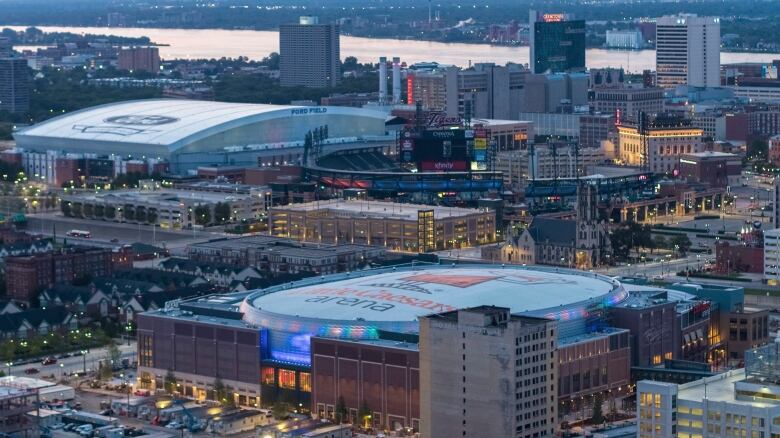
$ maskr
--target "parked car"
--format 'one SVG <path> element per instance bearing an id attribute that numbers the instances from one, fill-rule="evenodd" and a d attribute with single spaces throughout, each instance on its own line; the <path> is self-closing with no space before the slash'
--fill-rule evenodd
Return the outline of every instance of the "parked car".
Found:
<path id="1" fill-rule="evenodd" d="M 30 367 L 32 368 L 29 368 L 25 369 L 25 373 L 28 374 L 35 374 L 39 373 L 39 370 L 36 368 Z"/>
<path id="2" fill-rule="evenodd" d="M 45 365 L 50 365 L 58 363 L 57 362 L 57 358 L 56 358 L 53 356 L 49 356 L 42 361 L 42 365 L 47 366 Z"/>
<path id="3" fill-rule="evenodd" d="M 92 424 L 84 424 L 75 428 L 75 430 L 78 434 L 84 437 L 89 437 L 92 435 L 94 428 Z"/>
<path id="4" fill-rule="evenodd" d="M 182 424 L 177 421 L 172 421 L 165 426 L 165 427 L 170 429 L 174 429 L 177 430 L 182 428 L 183 426 Z"/>

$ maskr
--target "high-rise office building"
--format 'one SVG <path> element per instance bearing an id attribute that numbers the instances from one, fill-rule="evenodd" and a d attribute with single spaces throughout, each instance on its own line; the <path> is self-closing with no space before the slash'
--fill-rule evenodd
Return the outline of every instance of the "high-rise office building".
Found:
<path id="1" fill-rule="evenodd" d="M 470 117 L 475 118 L 502 119 L 516 120 L 521 109 L 523 87 L 528 70 L 518 64 L 509 63 L 504 66 L 499 66 L 492 63 L 477 63 L 472 67 L 465 69 L 450 67 L 428 71 L 415 72 L 411 84 L 413 99 L 422 103 L 423 108 L 434 111 L 444 111 L 450 116 L 465 116 L 466 106 L 470 104 Z"/>
<path id="2" fill-rule="evenodd" d="M 529 17 L 530 67 L 533 73 L 585 71 L 585 20 L 574 20 L 570 14 L 542 14 L 534 10 L 530 10 Z"/>
<path id="3" fill-rule="evenodd" d="M 659 87 L 670 88 L 680 85 L 687 85 L 697 87 L 718 87 L 720 83 L 720 25 L 719 18 L 711 17 L 701 17 L 686 14 L 675 16 L 665 16 L 658 19 L 656 29 L 656 82 Z"/>
<path id="4" fill-rule="evenodd" d="M 12 49 L 13 47 L 11 42 L 9 38 L 4 37 L 0 37 L 0 58 L 10 57 L 13 54 Z"/>
<path id="5" fill-rule="evenodd" d="M 29 109 L 30 89 L 30 78 L 28 74 L 28 70 L 27 61 L 22 58 L 16 58 L 8 57 L 6 58 L 0 58 L 0 111 L 8 111 L 12 113 L 21 113 L 25 112 Z"/>
<path id="6" fill-rule="evenodd" d="M 146 71 L 154 74 L 158 74 L 160 69 L 160 62 L 159 49 L 156 47 L 133 47 L 120 49 L 118 53 L 117 67 L 121 70 L 138 71 Z"/>
<path id="7" fill-rule="evenodd" d="M 538 437 L 553 436 L 556 425 L 557 387 L 557 358 L 556 321 L 540 318 L 511 315 L 508 308 L 481 306 L 472 308 L 436 314 L 420 318 L 420 414 L 421 436 L 432 437 L 478 436 L 493 437 Z"/>
<path id="8" fill-rule="evenodd" d="M 339 83 L 341 74 L 340 61 L 340 32 L 338 24 L 320 24 L 317 17 L 300 17 L 299 24 L 286 24 L 280 25 L 280 82 L 284 86 L 327 87 L 335 86 Z"/>

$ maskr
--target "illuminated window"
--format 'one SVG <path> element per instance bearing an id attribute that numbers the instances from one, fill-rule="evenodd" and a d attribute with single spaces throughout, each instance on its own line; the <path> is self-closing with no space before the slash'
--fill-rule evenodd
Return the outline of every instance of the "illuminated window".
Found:
<path id="1" fill-rule="evenodd" d="M 306 392 L 311 392 L 311 377 L 310 373 L 301 372 L 299 376 L 300 378 L 300 390 Z"/>
<path id="2" fill-rule="evenodd" d="M 653 358 L 653 364 L 656 365 L 660 364 L 661 362 L 661 355 L 654 355 Z"/>
<path id="3" fill-rule="evenodd" d="M 274 374 L 274 368 L 270 367 L 263 367 L 261 373 L 261 383 L 267 385 L 274 385 L 275 381 Z"/>
<path id="4" fill-rule="evenodd" d="M 279 387 L 286 389 L 296 389 L 295 376 L 295 371 L 290 370 L 280 369 L 279 372 Z"/>

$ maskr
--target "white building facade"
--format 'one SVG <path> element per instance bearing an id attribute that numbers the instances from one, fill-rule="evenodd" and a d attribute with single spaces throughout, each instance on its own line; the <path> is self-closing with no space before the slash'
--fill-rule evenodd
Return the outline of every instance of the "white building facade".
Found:
<path id="1" fill-rule="evenodd" d="M 683 14 L 676 16 L 665 16 L 657 19 L 656 38 L 656 76 L 658 86 L 665 88 L 672 88 L 678 85 L 687 85 L 697 87 L 716 87 L 720 85 L 720 22 L 718 17 L 701 17 L 691 14 Z"/>

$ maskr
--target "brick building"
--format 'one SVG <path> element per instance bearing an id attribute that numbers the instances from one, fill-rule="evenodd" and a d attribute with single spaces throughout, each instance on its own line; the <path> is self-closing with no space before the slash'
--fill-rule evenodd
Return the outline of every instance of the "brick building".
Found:
<path id="1" fill-rule="evenodd" d="M 158 74 L 160 70 L 160 60 L 159 49 L 156 47 L 131 47 L 129 48 L 120 49 L 118 56 L 117 67 L 119 70 L 140 71 L 148 72 L 154 74 Z"/>
<path id="2" fill-rule="evenodd" d="M 165 376 L 169 371 L 175 373 L 178 380 L 177 391 L 183 395 L 198 400 L 213 399 L 214 384 L 217 378 L 221 379 L 224 385 L 230 388 L 229 392 L 238 406 L 258 406 L 260 402 L 260 332 L 238 320 L 223 317 L 218 324 L 182 313 L 179 318 L 169 318 L 164 314 L 145 313 L 137 319 L 138 349 L 139 366 L 138 373 L 143 386 L 163 388 Z"/>
<path id="3" fill-rule="evenodd" d="M 687 154 L 680 157 L 679 166 L 679 173 L 680 177 L 690 182 L 695 182 L 707 184 L 713 187 L 724 187 L 737 184 L 741 175 L 742 167 L 740 156 L 733 154 L 720 152 L 706 151 L 704 152 Z"/>
<path id="4" fill-rule="evenodd" d="M 598 393 L 617 395 L 626 395 L 630 381 L 630 331 L 623 329 L 608 328 L 601 332 L 596 332 L 582 336 L 562 340 L 558 347 L 558 382 L 557 387 L 559 403 L 559 415 L 580 409 L 582 403 L 590 403 L 589 396 Z"/>
<path id="5" fill-rule="evenodd" d="M 112 250 L 108 249 L 85 247 L 71 247 L 59 252 L 51 252 L 26 256 L 8 257 L 5 261 L 5 278 L 8 297 L 22 303 L 29 304 L 36 298 L 38 292 L 55 284 L 68 284 L 77 278 L 87 276 L 91 277 L 110 276 L 114 270 Z"/>
<path id="6" fill-rule="evenodd" d="M 359 342 L 322 338 L 312 338 L 312 377 L 313 381 L 312 404 L 315 414 L 321 418 L 333 418 L 335 407 L 339 397 L 343 397 L 347 408 L 350 421 L 358 423 L 357 415 L 361 405 L 364 401 L 372 411 L 372 423 L 376 425 L 387 425 L 393 430 L 396 426 L 413 428 L 419 430 L 420 407 L 419 368 L 419 355 L 417 343 L 411 343 L 383 340 Z"/>

